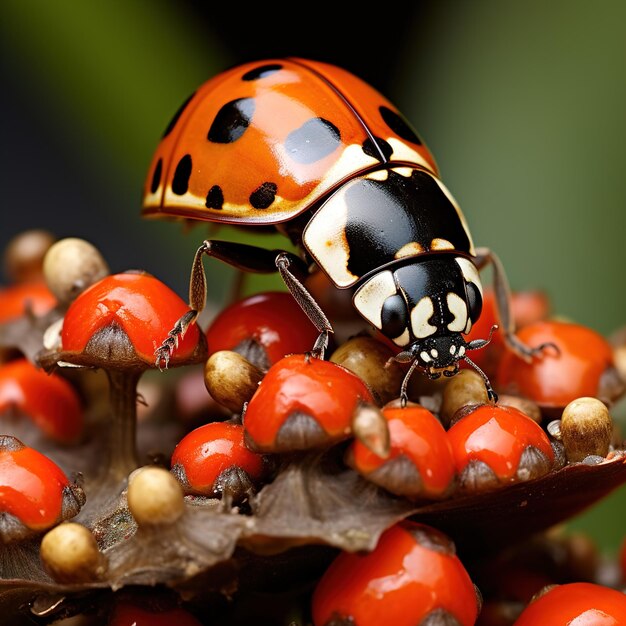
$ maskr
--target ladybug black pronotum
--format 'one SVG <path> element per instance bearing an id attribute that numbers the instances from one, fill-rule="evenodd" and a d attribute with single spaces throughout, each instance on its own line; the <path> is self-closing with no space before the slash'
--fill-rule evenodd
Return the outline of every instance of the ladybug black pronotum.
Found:
<path id="1" fill-rule="evenodd" d="M 292 58 L 250 63 L 228 70 L 202 85 L 183 105 L 168 126 L 154 157 L 144 189 L 143 214 L 150 217 L 166 216 L 253 226 L 273 226 L 296 245 L 302 256 L 279 250 L 272 251 L 236 242 L 205 240 L 195 255 L 190 286 L 190 308 L 156 352 L 157 364 L 166 366 L 179 336 L 195 321 L 206 300 L 206 283 L 201 258 L 207 254 L 248 272 L 277 272 L 320 332 L 312 353 L 322 356 L 333 326 L 301 282 L 315 263 L 339 289 L 353 289 L 353 304 L 361 315 L 403 350 L 396 359 L 413 363 L 403 386 L 403 399 L 409 375 L 419 366 L 432 378 L 455 375 L 462 359 L 481 372 L 491 396 L 495 395 L 484 373 L 467 357 L 467 351 L 486 346 L 489 338 L 466 342 L 465 337 L 482 312 L 482 287 L 477 271 L 491 261 L 500 318 L 507 341 L 519 353 L 529 356 L 543 348 L 529 348 L 515 338 L 508 306 L 508 286 L 500 262 L 488 249 L 475 250 L 461 210 L 440 180 L 434 159 L 413 129 L 392 104 L 377 91 L 345 70 L 320 62 Z"/>

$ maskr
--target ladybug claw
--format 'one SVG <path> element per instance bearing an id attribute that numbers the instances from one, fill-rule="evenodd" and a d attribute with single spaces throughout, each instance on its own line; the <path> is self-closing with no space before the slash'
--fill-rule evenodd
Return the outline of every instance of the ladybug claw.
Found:
<path id="1" fill-rule="evenodd" d="M 306 354 L 319 359 L 324 359 L 325 350 L 327 349 L 329 340 L 329 333 L 326 331 L 322 331 L 318 337 L 311 351 Z"/>
<path id="2" fill-rule="evenodd" d="M 543 356 L 543 353 L 549 348 L 553 349 L 556 355 L 559 356 L 561 353 L 559 346 L 552 342 L 547 342 L 535 347 L 531 350 L 533 356 Z"/>
<path id="3" fill-rule="evenodd" d="M 161 371 L 167 370 L 171 356 L 172 348 L 166 344 L 167 340 L 162 346 L 158 348 L 155 352 L 156 358 L 155 362 L 155 366 Z"/>

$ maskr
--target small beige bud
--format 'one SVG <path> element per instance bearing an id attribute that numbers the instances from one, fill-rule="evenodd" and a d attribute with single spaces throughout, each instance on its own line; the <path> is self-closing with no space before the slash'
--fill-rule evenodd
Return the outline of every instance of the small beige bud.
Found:
<path id="1" fill-rule="evenodd" d="M 262 371 L 238 353 L 231 351 L 225 350 L 214 353 L 208 360 L 205 366 L 204 377 L 206 387 L 214 400 L 235 413 L 242 413 L 244 403 L 249 401 L 256 391 L 259 383 L 263 377 Z"/>
<path id="2" fill-rule="evenodd" d="M 362 403 L 356 409 L 352 424 L 352 429 L 356 438 L 360 440 L 368 449 L 381 458 L 388 458 L 390 451 L 390 435 L 387 421 L 381 411 L 376 407 L 370 404 Z"/>
<path id="3" fill-rule="evenodd" d="M 561 434 L 568 462 L 579 462 L 591 455 L 606 457 L 608 453 L 613 431 L 613 423 L 607 407 L 598 399 L 590 397 L 582 397 L 571 402 L 565 407 L 561 419 Z"/>
<path id="4" fill-rule="evenodd" d="M 443 391 L 442 404 L 440 414 L 441 421 L 446 428 L 450 426 L 454 414 L 460 409 L 467 406 L 485 404 L 489 402 L 488 394 L 485 386 L 485 382 L 479 374 L 472 370 L 462 370 L 447 382 Z"/>
<path id="5" fill-rule="evenodd" d="M 179 484 L 168 470 L 158 467 L 146 467 L 138 469 L 130 476 L 127 496 L 128 506 L 134 518 L 140 526 L 160 525 L 174 523 L 183 513 L 185 509 L 183 493 Z"/>
<path id="6" fill-rule="evenodd" d="M 45 568 L 56 581 L 62 583 L 81 583 L 101 580 L 107 570 L 105 557 L 99 550 L 93 534 L 85 527 L 77 523 L 67 522 L 59 525 L 48 532 L 43 538 L 40 548 L 40 554 L 42 562 Z"/>
<path id="7" fill-rule="evenodd" d="M 44 276 L 49 289 L 57 298 L 59 303 L 67 305 L 86 289 L 109 274 L 108 265 L 98 250 L 91 244 L 84 240 L 76 238 L 65 238 L 52 245 L 44 257 L 43 266 Z"/>

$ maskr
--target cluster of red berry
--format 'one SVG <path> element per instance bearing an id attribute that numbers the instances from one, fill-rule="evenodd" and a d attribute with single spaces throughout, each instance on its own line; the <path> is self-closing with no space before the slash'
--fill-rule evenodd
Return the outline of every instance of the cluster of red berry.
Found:
<path id="1" fill-rule="evenodd" d="M 624 392 L 624 346 L 577 324 L 548 319 L 548 301 L 538 294 L 517 294 L 512 301 L 520 337 L 527 345 L 554 345 L 529 363 L 509 352 L 499 340 L 475 359 L 500 393 L 498 404 L 489 399 L 483 379 L 470 368 L 447 380 L 412 379 L 406 404 L 397 400 L 407 367 L 391 359 L 398 350 L 381 336 L 362 333 L 338 342 L 327 361 L 308 354 L 318 333 L 289 293 L 265 293 L 241 300 L 221 311 L 204 333 L 194 324 L 179 341 L 168 366 L 189 368 L 140 380 L 144 372 L 156 369 L 154 353 L 188 306 L 158 279 L 139 271 L 111 275 L 101 255 L 83 240 L 53 241 L 49 235 L 35 232 L 18 236 L 5 255 L 12 284 L 0 292 L 0 605 L 19 623 L 29 614 L 49 622 L 80 614 L 87 623 L 129 624 L 268 623 L 324 626 L 415 625 L 546 625 L 626 623 L 626 596 L 616 589 L 626 581 L 626 562 L 620 573 L 603 564 L 587 538 L 542 532 L 594 502 L 626 480 L 626 455 L 607 408 Z M 347 314 L 318 275 L 309 286 L 342 321 Z M 494 322 L 493 303 L 487 296 L 484 315 L 471 332 L 480 338 Z"/>

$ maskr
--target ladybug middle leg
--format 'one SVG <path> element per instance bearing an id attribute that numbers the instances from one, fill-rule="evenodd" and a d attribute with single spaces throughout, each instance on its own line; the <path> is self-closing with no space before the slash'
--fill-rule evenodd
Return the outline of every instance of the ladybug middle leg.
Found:
<path id="1" fill-rule="evenodd" d="M 550 347 L 558 351 L 558 347 L 552 343 L 544 343 L 534 347 L 529 346 L 519 340 L 515 333 L 515 327 L 510 307 L 511 297 L 510 289 L 504 268 L 498 256 L 488 248 L 477 248 L 475 263 L 479 271 L 490 264 L 493 271 L 493 284 L 497 316 L 504 333 L 504 338 L 508 346 L 523 359 L 527 361 L 540 354 L 546 349 Z"/>
<path id="2" fill-rule="evenodd" d="M 283 250 L 270 250 L 242 243 L 213 240 L 205 240 L 196 252 L 192 266 L 189 289 L 189 311 L 178 320 L 164 341 L 155 352 L 156 366 L 166 368 L 173 352 L 191 324 L 195 323 L 198 316 L 204 308 L 207 295 L 206 278 L 202 261 L 205 255 L 221 260 L 245 272 L 264 273 L 279 272 L 290 292 L 314 325 L 320 334 L 312 350 L 313 356 L 322 357 L 327 346 L 329 334 L 333 332 L 331 324 L 313 297 L 307 290 L 298 276 L 305 277 L 308 273 L 306 264 L 294 254 Z"/>

